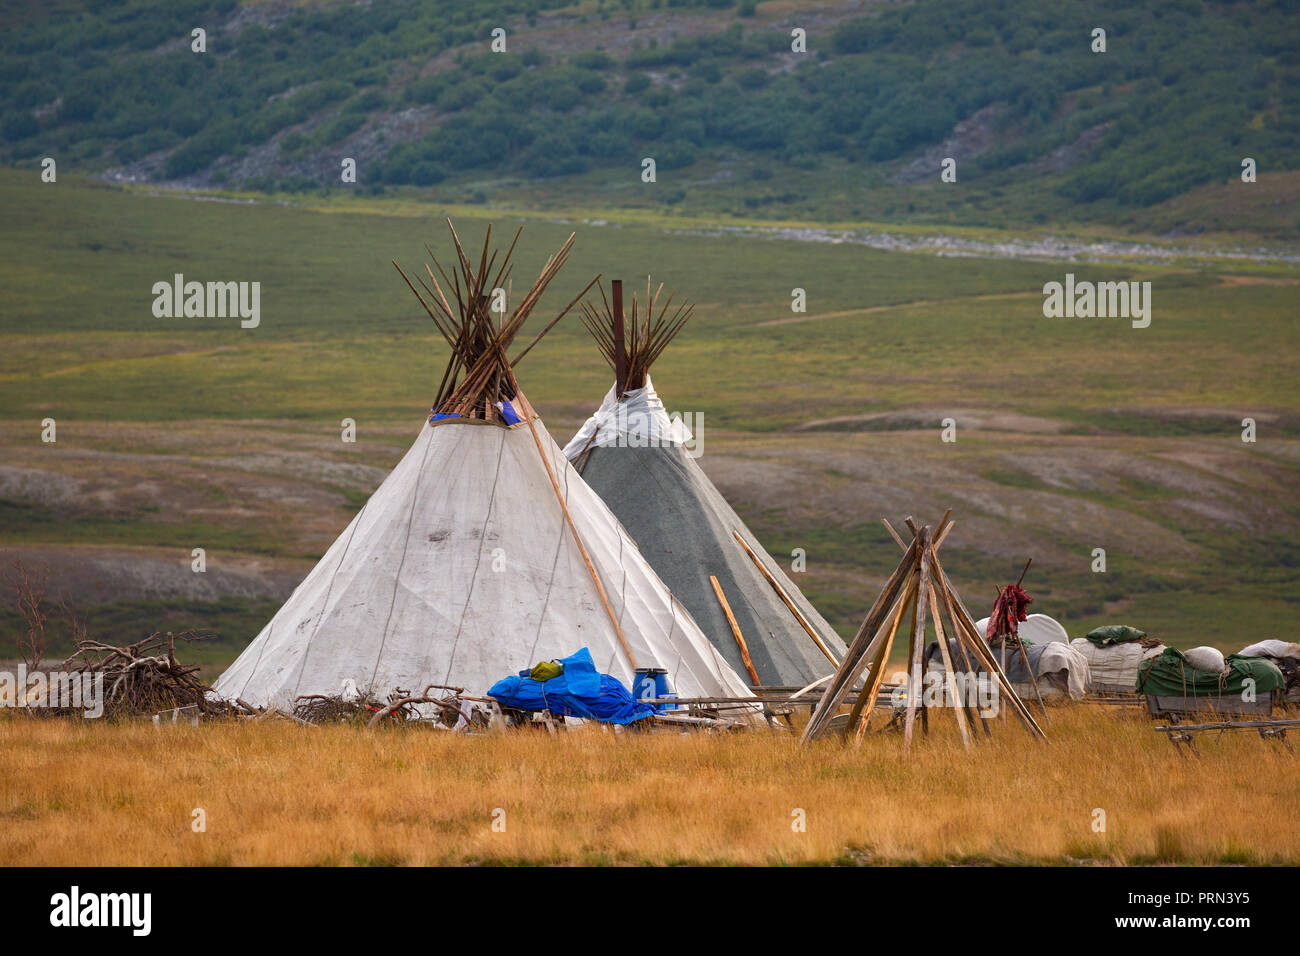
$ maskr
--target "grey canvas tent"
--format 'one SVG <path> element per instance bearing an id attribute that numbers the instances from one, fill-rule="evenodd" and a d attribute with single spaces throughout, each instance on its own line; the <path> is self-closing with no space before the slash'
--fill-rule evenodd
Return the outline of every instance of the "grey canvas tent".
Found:
<path id="1" fill-rule="evenodd" d="M 582 317 L 615 373 L 615 384 L 599 408 L 566 446 L 565 453 L 586 482 L 605 502 L 635 541 L 645 558 L 733 669 L 767 686 L 804 686 L 833 672 L 845 649 L 840 638 L 743 522 L 702 470 L 690 445 L 692 434 L 680 419 L 670 419 L 649 378 L 649 366 L 690 316 L 689 307 L 668 313 L 672 300 L 659 304 L 659 294 L 647 294 L 644 307 L 633 301 L 625 318 L 620 284 L 614 283 L 613 302 L 583 303 Z"/>

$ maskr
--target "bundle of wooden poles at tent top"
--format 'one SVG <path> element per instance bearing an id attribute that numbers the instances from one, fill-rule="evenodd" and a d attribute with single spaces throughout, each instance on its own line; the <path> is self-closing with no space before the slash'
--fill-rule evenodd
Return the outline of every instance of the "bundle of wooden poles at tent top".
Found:
<path id="1" fill-rule="evenodd" d="M 651 283 L 648 275 L 645 299 L 640 304 L 634 294 L 625 316 L 622 280 L 612 280 L 611 296 L 606 296 L 603 283 L 599 287 L 603 301 L 599 304 L 584 302 L 580 305 L 581 318 L 615 375 L 615 397 L 620 398 L 628 391 L 645 387 L 649 368 L 692 316 L 694 306 L 688 303 L 681 304 L 669 315 L 674 295 L 669 294 L 663 304 L 658 305 L 664 288 L 662 282 L 651 294 Z"/>
<path id="2" fill-rule="evenodd" d="M 466 253 L 451 220 L 446 220 L 459 261 L 448 275 L 426 244 L 433 268 L 425 264 L 429 284 L 417 272 L 415 277 L 424 295 L 397 263 L 393 263 L 450 347 L 450 356 L 433 405 L 434 412 L 499 422 L 505 412 L 497 406 L 520 395 L 513 370 L 539 340 L 575 306 L 600 277 L 596 277 L 510 361 L 505 354 L 547 287 L 568 258 L 577 234 L 571 234 L 558 252 L 552 255 L 513 311 L 509 310 L 511 257 L 522 229 L 518 231 L 498 264 L 498 251 L 489 252 L 492 232 L 489 224 L 477 268 Z M 499 311 L 500 320 L 493 319 L 493 311 Z M 432 269 L 443 278 L 440 284 Z"/>
<path id="3" fill-rule="evenodd" d="M 884 673 L 899 626 L 907 619 L 909 645 L 903 730 L 905 748 L 910 747 L 918 712 L 927 734 L 930 716 L 922 694 L 927 620 L 933 625 L 944 666 L 945 702 L 950 702 L 964 746 L 971 747 L 975 722 L 979 721 L 985 734 L 991 736 L 988 718 L 959 691 L 957 673 L 993 675 L 1001 708 L 1009 707 L 1032 734 L 1045 739 L 1045 735 L 1011 685 L 993 653 L 943 569 L 937 553 L 953 524 L 948 510 L 934 530 L 928 524 L 918 528 L 910 517 L 905 520 L 914 540 L 907 545 L 887 521 L 883 522 L 905 554 L 872 606 L 808 722 L 800 739 L 806 743 L 824 734 L 849 693 L 869 666 L 865 681 L 851 709 L 843 734 L 859 743 L 865 733 L 884 679 Z M 958 659 L 954 662 L 948 639 L 952 638 Z"/>

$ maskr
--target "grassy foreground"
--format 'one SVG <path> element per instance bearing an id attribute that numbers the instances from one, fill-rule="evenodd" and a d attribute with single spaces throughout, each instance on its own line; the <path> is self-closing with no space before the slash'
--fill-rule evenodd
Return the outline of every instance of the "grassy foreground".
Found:
<path id="1" fill-rule="evenodd" d="M 0 864 L 628 864 L 648 863 L 821 864 L 905 863 L 1294 864 L 1300 860 L 1300 792 L 1294 785 L 1297 755 L 1243 733 L 1202 741 L 1202 760 L 1182 759 L 1144 716 L 1091 706 L 1055 708 L 1045 746 L 1010 725 L 968 757 L 945 725 L 903 760 L 898 736 L 870 735 L 859 752 L 828 742 L 803 753 L 792 738 L 637 736 L 584 731 L 468 738 L 415 730 L 372 733 L 349 727 L 233 724 L 157 729 L 149 725 L 0 718 Z M 206 832 L 191 831 L 194 809 L 206 813 Z M 505 831 L 493 832 L 493 812 L 504 809 Z M 1105 833 L 1092 829 L 1097 810 L 1105 812 Z M 804 833 L 793 828 L 799 809 L 807 816 Z"/>

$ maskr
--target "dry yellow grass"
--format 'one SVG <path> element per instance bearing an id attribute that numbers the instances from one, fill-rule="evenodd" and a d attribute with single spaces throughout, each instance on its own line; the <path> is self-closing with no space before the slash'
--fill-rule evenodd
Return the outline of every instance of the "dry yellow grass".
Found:
<path id="1" fill-rule="evenodd" d="M 1089 706 L 1054 709 L 1050 745 L 1037 744 L 1013 726 L 967 757 L 944 726 L 903 761 L 897 736 L 872 735 L 857 753 L 830 742 L 803 753 L 792 738 L 639 736 L 583 731 L 467 738 L 418 730 L 371 732 L 349 727 L 229 724 L 158 729 L 149 725 L 0 718 L 0 864 L 190 864 L 741 863 L 917 862 L 1292 863 L 1300 862 L 1300 757 L 1245 732 L 1204 740 L 1202 760 L 1181 758 L 1143 716 Z M 193 809 L 206 811 L 206 833 L 191 830 Z M 1091 829 L 1095 807 L 1106 811 L 1106 833 Z M 492 813 L 504 808 L 506 832 L 492 832 Z M 796 808 L 806 812 L 806 833 L 791 828 Z"/>

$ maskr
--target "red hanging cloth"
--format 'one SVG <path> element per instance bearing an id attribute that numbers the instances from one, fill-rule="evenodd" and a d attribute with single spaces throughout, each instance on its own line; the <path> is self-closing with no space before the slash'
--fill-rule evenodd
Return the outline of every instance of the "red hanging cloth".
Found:
<path id="1" fill-rule="evenodd" d="M 1018 638 L 1018 623 L 1027 620 L 1026 608 L 1033 600 L 1021 586 L 1012 584 L 1000 589 L 986 627 L 986 638 L 991 640 L 995 638 L 1009 636 Z"/>

